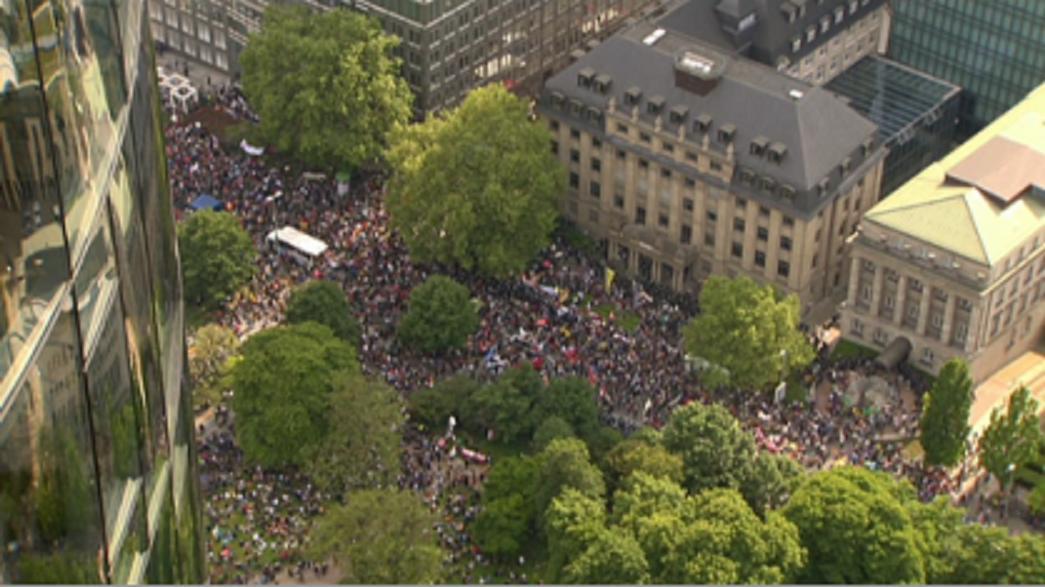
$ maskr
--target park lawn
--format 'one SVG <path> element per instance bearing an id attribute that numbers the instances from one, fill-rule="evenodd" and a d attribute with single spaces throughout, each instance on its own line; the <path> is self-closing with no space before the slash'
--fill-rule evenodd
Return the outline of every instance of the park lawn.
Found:
<path id="1" fill-rule="evenodd" d="M 615 322 L 621 329 L 628 333 L 635 333 L 641 324 L 641 317 L 637 314 L 627 310 L 623 310 L 611 303 L 606 303 L 598 305 L 594 309 L 595 312 L 608 321 L 611 313 L 615 314 Z"/>
<path id="2" fill-rule="evenodd" d="M 830 356 L 831 361 L 837 361 L 856 358 L 866 358 L 871 359 L 876 357 L 879 353 L 875 350 L 842 338 L 836 345 Z"/>

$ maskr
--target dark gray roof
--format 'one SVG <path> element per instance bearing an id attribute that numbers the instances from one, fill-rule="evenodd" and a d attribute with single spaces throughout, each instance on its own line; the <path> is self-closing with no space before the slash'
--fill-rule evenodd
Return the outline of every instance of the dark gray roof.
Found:
<path id="1" fill-rule="evenodd" d="M 647 23 L 640 24 L 607 40 L 578 61 L 546 82 L 545 94 L 556 93 L 602 109 L 615 97 L 618 110 L 631 111 L 623 99 L 624 91 L 633 86 L 643 89 L 639 117 L 651 124 L 657 115 L 647 113 L 646 102 L 650 96 L 663 96 L 666 106 L 662 122 L 664 130 L 674 131 L 679 126 L 671 123 L 666 111 L 678 105 L 688 107 L 687 140 L 701 141 L 701 135 L 691 130 L 693 121 L 706 114 L 712 116 L 711 145 L 715 146 L 718 130 L 730 124 L 736 127 L 734 142 L 737 162 L 761 175 L 768 175 L 801 191 L 812 189 L 848 156 L 857 155 L 865 142 L 875 134 L 875 126 L 830 92 L 793 79 L 772 69 L 746 59 L 727 57 L 694 40 L 669 32 L 652 47 L 641 42 L 655 27 Z M 684 50 L 693 50 L 705 56 L 726 61 L 725 73 L 716 86 L 704 97 L 675 86 L 675 56 Z M 588 68 L 612 76 L 614 84 L 607 95 L 577 86 L 578 71 Z M 779 164 L 750 153 L 749 143 L 758 136 L 786 146 L 786 155 Z M 797 99 L 790 96 L 794 90 L 801 93 Z"/>
<path id="2" fill-rule="evenodd" d="M 850 16 L 848 8 L 849 0 L 826 0 L 822 2 L 794 0 L 746 0 L 742 3 L 731 0 L 677 0 L 675 4 L 669 6 L 665 15 L 657 21 L 658 26 L 698 39 L 730 52 L 738 52 L 767 65 L 776 66 L 779 58 L 786 57 L 793 63 L 817 48 L 846 28 L 855 20 L 879 8 L 886 0 L 870 0 L 866 5 L 860 0 L 856 14 Z M 756 20 L 750 35 L 750 45 L 746 46 L 747 37 L 741 40 L 741 46 L 736 45 L 731 35 L 723 29 L 719 14 L 721 10 L 720 5 L 732 12 L 754 11 Z M 821 34 L 818 28 L 814 42 L 807 43 L 804 34 L 806 27 L 817 24 L 824 15 L 832 15 L 838 6 L 846 7 L 843 23 L 837 25 L 832 21 L 827 33 Z M 805 16 L 789 22 L 785 14 L 785 7 L 796 13 L 799 5 L 805 5 Z M 803 36 L 800 51 L 791 52 L 791 40 L 797 35 Z M 738 14 L 735 18 L 743 18 L 744 14 Z"/>

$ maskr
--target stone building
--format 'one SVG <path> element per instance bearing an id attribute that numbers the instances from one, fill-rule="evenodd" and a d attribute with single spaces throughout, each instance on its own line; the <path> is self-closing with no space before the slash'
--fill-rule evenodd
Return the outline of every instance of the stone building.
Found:
<path id="1" fill-rule="evenodd" d="M 658 23 L 660 27 L 696 38 L 727 54 L 745 57 L 779 70 L 793 77 L 818 85 L 827 82 L 866 56 L 885 52 L 890 30 L 890 12 L 886 0 L 677 0 Z"/>
<path id="2" fill-rule="evenodd" d="M 1045 85 L 940 161 L 933 164 L 866 213 L 854 245 L 847 300 L 842 312 L 844 336 L 856 341 L 881 348 L 894 344 L 899 350 L 910 349 L 909 360 L 934 373 L 951 357 L 962 356 L 970 363 L 973 378 L 979 383 L 1001 366 L 1041 341 L 1045 324 Z"/>
<path id="3" fill-rule="evenodd" d="M 846 243 L 863 213 L 877 200 L 884 153 L 875 141 L 876 127 L 829 92 L 752 61 L 726 55 L 697 40 L 648 22 L 641 22 L 606 41 L 547 82 L 536 108 L 555 136 L 551 146 L 569 170 L 569 189 L 562 201 L 563 213 L 599 241 L 610 262 L 642 279 L 683 291 L 696 291 L 703 279 L 712 274 L 746 275 L 800 297 L 804 314 L 828 308 L 845 296 Z"/>

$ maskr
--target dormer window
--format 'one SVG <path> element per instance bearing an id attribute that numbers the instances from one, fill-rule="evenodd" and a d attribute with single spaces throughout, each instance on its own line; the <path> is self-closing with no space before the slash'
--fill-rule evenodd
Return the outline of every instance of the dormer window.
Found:
<path id="1" fill-rule="evenodd" d="M 774 142 L 767 148 L 767 156 L 770 161 L 777 164 L 781 163 L 787 151 L 786 145 L 778 142 Z"/>
<path id="2" fill-rule="evenodd" d="M 556 92 L 552 92 L 550 96 L 551 100 L 551 104 L 554 109 L 558 110 L 562 110 L 565 104 L 565 97 L 562 93 Z"/>
<path id="3" fill-rule="evenodd" d="M 844 176 L 848 174 L 851 170 L 852 163 L 850 158 L 846 157 L 842 162 L 840 166 L 841 175 Z"/>
<path id="4" fill-rule="evenodd" d="M 674 124 L 683 124 L 685 121 L 688 114 L 688 109 L 684 106 L 676 106 L 671 108 L 669 116 L 670 122 Z"/>
<path id="5" fill-rule="evenodd" d="M 580 101 L 571 99 L 569 102 L 569 110 L 571 114 L 576 115 L 580 115 L 584 108 L 584 105 Z"/>
<path id="6" fill-rule="evenodd" d="M 769 142 L 767 138 L 763 136 L 758 136 L 751 141 L 749 149 L 750 154 L 759 157 L 763 156 L 765 152 Z"/>
<path id="7" fill-rule="evenodd" d="M 762 190 L 772 193 L 776 186 L 776 181 L 770 177 L 766 176 L 762 176 L 759 178 L 758 187 Z"/>
<path id="8" fill-rule="evenodd" d="M 609 75 L 603 74 L 599 74 L 594 79 L 594 90 L 601 94 L 607 94 L 612 86 L 612 79 Z"/>
<path id="9" fill-rule="evenodd" d="M 694 130 L 706 134 L 709 130 L 713 120 L 711 116 L 707 114 L 699 114 L 694 121 Z"/>
<path id="10" fill-rule="evenodd" d="M 647 109 L 648 113 L 653 114 L 659 114 L 662 110 L 664 106 L 665 102 L 664 98 L 660 96 L 654 96 L 649 99 L 647 105 Z"/>
<path id="11" fill-rule="evenodd" d="M 805 33 L 806 39 L 807 44 L 811 42 L 815 39 L 816 33 L 816 25 L 809 25 L 806 29 Z"/>
<path id="12" fill-rule="evenodd" d="M 728 144 L 732 142 L 734 138 L 736 130 L 735 125 L 727 123 L 719 128 L 718 133 L 718 141 L 724 144 Z"/>
<path id="13" fill-rule="evenodd" d="M 873 148 L 874 141 L 873 137 L 865 140 L 861 147 L 862 154 L 865 158 L 869 155 Z"/>
<path id="14" fill-rule="evenodd" d="M 578 73 L 578 86 L 585 88 L 590 88 L 595 77 L 595 71 L 591 68 L 582 68 Z"/>
<path id="15" fill-rule="evenodd" d="M 844 6 L 839 6 L 834 9 L 834 20 L 835 24 L 840 24 L 843 19 L 845 14 L 845 10 Z"/>
<path id="16" fill-rule="evenodd" d="M 593 122 L 597 122 L 601 120 L 602 114 L 601 110 L 597 108 L 593 107 L 588 107 L 586 112 L 588 119 Z"/>
<path id="17" fill-rule="evenodd" d="M 858 8 L 858 0 L 849 0 L 849 14 L 851 15 L 855 14 Z"/>
<path id="18" fill-rule="evenodd" d="M 624 101 L 626 105 L 631 106 L 635 106 L 639 104 L 641 100 L 642 95 L 642 91 L 638 88 L 633 86 L 627 90 L 624 94 Z"/>
<path id="19" fill-rule="evenodd" d="M 829 186 L 829 178 L 824 178 L 818 183 L 817 188 L 817 192 L 819 197 L 823 197 L 827 195 Z"/>
<path id="20" fill-rule="evenodd" d="M 790 201 L 794 199 L 796 194 L 795 189 L 791 186 L 785 184 L 781 184 L 778 188 L 778 192 L 781 197 L 786 199 Z"/>
<path id="21" fill-rule="evenodd" d="M 828 15 L 824 15 L 826 16 L 821 17 L 819 24 L 820 24 L 820 31 L 822 34 L 827 32 L 829 30 L 831 22 L 831 17 Z"/>
<path id="22" fill-rule="evenodd" d="M 753 172 L 749 169 L 745 168 L 740 168 L 737 172 L 737 178 L 740 183 L 744 185 L 752 185 L 754 181 L 755 176 Z"/>
<path id="23" fill-rule="evenodd" d="M 796 53 L 801 49 L 802 41 L 802 37 L 799 34 L 791 38 L 791 52 Z"/>
<path id="24" fill-rule="evenodd" d="M 786 19 L 789 23 L 793 23 L 797 16 L 798 9 L 795 5 L 788 1 L 781 2 L 780 8 L 782 13 Z"/>

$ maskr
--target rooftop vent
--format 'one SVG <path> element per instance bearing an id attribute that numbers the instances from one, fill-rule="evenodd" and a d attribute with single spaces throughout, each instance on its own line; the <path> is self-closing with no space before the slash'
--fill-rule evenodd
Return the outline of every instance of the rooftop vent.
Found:
<path id="1" fill-rule="evenodd" d="M 685 90 L 703 96 L 708 94 L 717 84 L 725 69 L 725 59 L 703 50 L 699 53 L 691 50 L 685 50 L 676 55 L 674 68 L 675 74 L 675 86 Z"/>
<path id="2" fill-rule="evenodd" d="M 804 95 L 803 91 L 796 89 L 791 89 L 788 94 L 793 100 L 800 100 Z"/>
<path id="3" fill-rule="evenodd" d="M 643 43 L 648 46 L 652 46 L 658 42 L 666 33 L 666 30 L 662 28 L 658 28 L 643 38 Z"/>

